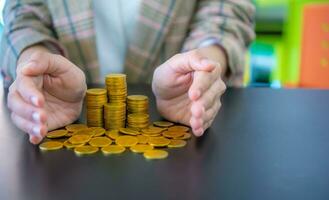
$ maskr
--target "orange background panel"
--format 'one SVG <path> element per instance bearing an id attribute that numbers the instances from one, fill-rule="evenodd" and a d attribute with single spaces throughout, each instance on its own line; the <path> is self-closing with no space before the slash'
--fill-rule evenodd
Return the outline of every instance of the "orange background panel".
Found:
<path id="1" fill-rule="evenodd" d="M 314 4 L 312 5 L 306 5 L 304 8 L 304 13 L 302 39 L 302 49 L 300 77 L 300 87 L 321 88 L 329 88 L 329 4 Z"/>

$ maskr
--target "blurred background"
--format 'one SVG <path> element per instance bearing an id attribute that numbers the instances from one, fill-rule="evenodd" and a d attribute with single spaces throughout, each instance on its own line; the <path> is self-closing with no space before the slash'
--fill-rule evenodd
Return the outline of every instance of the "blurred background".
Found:
<path id="1" fill-rule="evenodd" d="M 257 37 L 250 47 L 246 56 L 247 61 L 244 80 L 245 86 L 254 87 L 292 88 L 296 87 L 309 88 L 329 88 L 329 0 L 254 0 L 256 7 L 256 28 Z M 2 11 L 4 0 L 0 0 L 0 11 Z M 0 16 L 0 34 L 2 31 L 2 16 Z"/>

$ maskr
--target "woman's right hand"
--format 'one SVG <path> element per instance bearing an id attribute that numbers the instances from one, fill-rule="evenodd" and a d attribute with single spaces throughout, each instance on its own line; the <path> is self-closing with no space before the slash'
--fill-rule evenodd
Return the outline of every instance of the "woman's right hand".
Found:
<path id="1" fill-rule="evenodd" d="M 11 116 L 12 120 L 17 127 L 29 134 L 30 143 L 38 144 L 46 134 L 48 130 L 52 130 L 64 126 L 73 122 L 79 117 L 82 107 L 84 97 L 87 87 L 84 72 L 64 57 L 44 51 L 33 51 L 23 62 L 18 62 L 16 79 L 10 87 L 9 90 L 7 104 L 11 112 Z"/>

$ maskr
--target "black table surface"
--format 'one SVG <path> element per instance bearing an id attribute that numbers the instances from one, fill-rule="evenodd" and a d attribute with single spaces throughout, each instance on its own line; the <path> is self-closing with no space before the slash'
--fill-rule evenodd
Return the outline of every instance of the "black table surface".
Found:
<path id="1" fill-rule="evenodd" d="M 249 88 L 247 89 L 228 89 L 223 98 L 223 106 L 213 125 L 203 137 L 190 140 L 186 148 L 169 150 L 169 156 L 166 160 L 152 161 L 147 161 L 140 155 L 129 152 L 116 156 L 104 156 L 100 153 L 91 156 L 79 157 L 72 152 L 65 149 L 53 152 L 41 152 L 38 147 L 30 144 L 26 135 L 13 126 L 10 120 L 9 113 L 5 105 L 4 94 L 1 90 L 0 125 L 1 129 L 0 138 L 0 199 L 25 199 L 29 200 L 48 199 L 180 199 L 323 199 L 329 200 L 329 91 L 321 90 L 279 90 L 260 88 Z M 146 94 L 151 97 L 150 113 L 153 120 L 161 119 L 156 110 L 150 87 L 145 85 L 129 86 L 130 94 Z"/>

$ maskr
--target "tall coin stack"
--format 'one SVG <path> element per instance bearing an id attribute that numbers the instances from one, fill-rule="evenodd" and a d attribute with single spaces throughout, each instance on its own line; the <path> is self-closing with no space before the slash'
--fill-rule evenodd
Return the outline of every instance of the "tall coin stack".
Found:
<path id="1" fill-rule="evenodd" d="M 130 95 L 128 96 L 127 97 L 127 108 L 128 114 L 137 113 L 143 113 L 148 114 L 148 103 L 149 105 L 148 97 L 144 95 Z"/>
<path id="2" fill-rule="evenodd" d="M 125 104 L 127 95 L 127 90 L 126 75 L 124 74 L 110 74 L 106 76 L 105 80 L 108 94 L 110 104 L 111 103 L 120 102 Z"/>
<path id="3" fill-rule="evenodd" d="M 106 104 L 104 108 L 105 128 L 105 129 L 109 130 L 113 130 L 125 127 L 126 113 L 126 104 L 127 90 L 126 75 L 124 74 L 108 74 L 105 79 L 107 91 L 108 92 L 109 104 Z"/>
<path id="4" fill-rule="evenodd" d="M 125 127 L 126 113 L 126 104 L 124 103 L 119 102 L 117 103 L 109 103 L 104 105 L 104 110 L 105 128 L 107 130 L 117 130 L 120 128 L 121 128 Z"/>
<path id="5" fill-rule="evenodd" d="M 103 127 L 104 125 L 103 112 L 103 107 L 107 102 L 107 93 L 106 89 L 96 88 L 92 88 L 94 89 L 88 89 L 86 95 L 87 115 L 87 125 L 90 127 Z"/>

